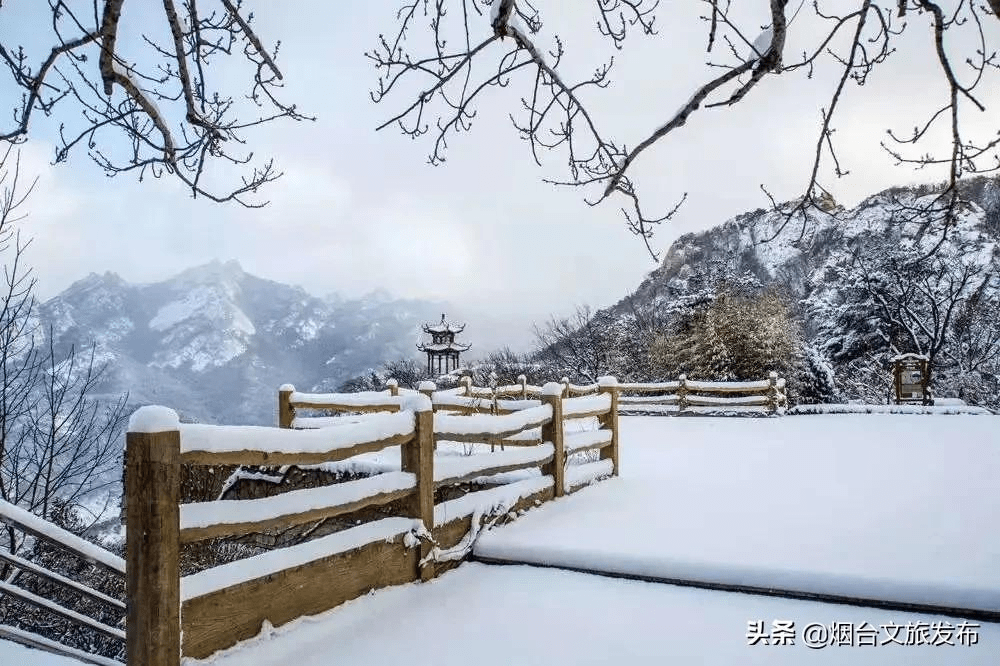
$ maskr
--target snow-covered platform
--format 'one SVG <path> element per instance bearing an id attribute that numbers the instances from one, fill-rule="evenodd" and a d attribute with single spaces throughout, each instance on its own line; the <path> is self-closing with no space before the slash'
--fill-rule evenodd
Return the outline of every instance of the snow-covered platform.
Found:
<path id="1" fill-rule="evenodd" d="M 431 663 L 440 666 L 627 665 L 700 664 L 708 666 L 829 664 L 994 666 L 1000 649 L 1000 625 L 983 624 L 972 629 L 979 641 L 974 646 L 960 645 L 956 639 L 961 621 L 950 618 L 695 589 L 522 566 L 495 566 L 467 563 L 435 580 L 383 589 L 321 615 L 295 621 L 202 662 L 188 660 L 184 665 L 209 664 L 216 666 L 308 666 Z M 875 644 L 833 645 L 821 648 L 806 647 L 803 636 L 808 625 L 836 623 L 876 631 Z M 906 641 L 906 624 L 955 629 L 947 645 L 898 645 L 887 638 L 899 626 L 898 641 Z M 793 622 L 794 645 L 748 644 L 749 622 L 761 622 L 764 633 L 772 634 L 774 620 Z"/>
<path id="2" fill-rule="evenodd" d="M 475 549 L 475 557 L 645 577 L 972 610 L 1000 615 L 1000 532 L 996 528 L 1000 510 L 1000 416 L 864 415 L 799 415 L 768 419 L 627 417 L 621 419 L 621 476 L 535 509 L 514 523 L 482 535 Z"/>
<path id="3" fill-rule="evenodd" d="M 1000 509 L 1000 418 L 991 416 L 820 415 L 762 419 L 628 417 L 621 419 L 622 476 L 532 510 L 512 524 L 483 534 L 475 551 L 479 557 L 543 564 L 549 567 L 467 563 L 433 581 L 383 589 L 312 618 L 302 618 L 200 662 L 188 660 L 185 665 L 245 666 L 403 663 L 428 660 L 440 665 L 573 664 L 907 664 L 995 665 L 1000 649 L 1000 623 L 972 619 L 974 637 L 958 638 L 969 621 L 955 616 L 686 587 L 570 571 L 566 567 L 637 577 L 675 579 L 984 610 L 1000 609 L 1000 536 L 994 528 Z M 792 627 L 792 645 L 774 645 L 778 623 Z M 771 635 L 771 645 L 748 644 L 758 631 Z M 832 624 L 851 631 L 834 637 Z M 809 626 L 814 647 L 805 645 Z"/>
<path id="4" fill-rule="evenodd" d="M 59 655 L 37 649 L 26 647 L 11 641 L 0 639 L 0 664 L 7 666 L 85 666 L 85 662 L 69 657 Z"/>

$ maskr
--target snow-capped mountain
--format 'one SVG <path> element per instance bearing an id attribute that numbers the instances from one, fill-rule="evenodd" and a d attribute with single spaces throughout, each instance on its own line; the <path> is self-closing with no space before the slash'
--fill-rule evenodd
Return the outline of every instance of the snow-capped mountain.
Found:
<path id="1" fill-rule="evenodd" d="M 671 245 L 660 264 L 632 293 L 614 305 L 596 313 L 592 321 L 605 330 L 631 331 L 636 322 L 660 320 L 658 332 L 683 323 L 685 314 L 705 305 L 721 290 L 770 288 L 784 294 L 801 326 L 802 341 L 816 371 L 827 367 L 836 381 L 839 398 L 884 401 L 889 381 L 885 363 L 899 352 L 917 352 L 931 357 L 933 382 L 940 395 L 953 396 L 996 408 L 1000 391 L 1000 178 L 976 177 L 961 182 L 953 223 L 944 229 L 946 198 L 941 186 L 898 187 L 873 195 L 849 210 L 828 199 L 804 220 L 792 201 L 776 210 L 758 210 L 740 215 L 704 232 L 682 236 Z M 630 366 L 611 370 L 628 377 Z"/>
<path id="2" fill-rule="evenodd" d="M 277 386 L 288 381 L 305 390 L 333 390 L 343 381 L 391 359 L 414 356 L 421 323 L 435 320 L 444 309 L 440 302 L 395 299 L 379 292 L 357 299 L 312 296 L 302 289 L 253 276 L 232 262 L 214 262 L 184 271 L 171 279 L 151 284 L 131 284 L 112 273 L 88 275 L 42 305 L 38 315 L 51 329 L 57 346 L 94 347 L 96 361 L 107 366 L 102 391 L 112 395 L 128 391 L 133 404 L 163 403 L 191 419 L 209 423 L 274 424 Z"/>
<path id="3" fill-rule="evenodd" d="M 826 269 L 843 261 L 850 248 L 874 239 L 893 236 L 902 246 L 913 242 L 913 236 L 921 231 L 920 224 L 900 221 L 918 207 L 935 199 L 934 188 L 927 186 L 893 188 L 869 197 L 850 210 L 830 202 L 830 215 L 815 211 L 804 227 L 800 216 L 795 216 L 785 224 L 787 218 L 781 212 L 761 209 L 736 216 L 704 232 L 687 234 L 677 239 L 666 252 L 660 266 L 649 274 L 634 292 L 607 310 L 614 313 L 624 312 L 632 306 L 665 303 L 691 292 L 714 275 L 737 275 L 748 271 L 765 283 L 777 283 L 787 287 L 794 295 L 803 296 L 829 286 Z M 979 177 L 962 182 L 960 192 L 966 203 L 961 206 L 957 226 L 948 232 L 947 244 L 961 245 L 978 254 L 977 261 L 987 263 L 994 261 L 993 252 L 1000 238 L 1000 179 Z M 940 239 L 940 230 L 927 230 L 926 241 Z"/>

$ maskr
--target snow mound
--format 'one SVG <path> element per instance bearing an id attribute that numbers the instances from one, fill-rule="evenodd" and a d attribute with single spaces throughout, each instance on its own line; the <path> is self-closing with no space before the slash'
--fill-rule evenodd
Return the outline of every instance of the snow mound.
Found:
<path id="1" fill-rule="evenodd" d="M 179 418 L 175 410 L 162 406 L 151 405 L 141 407 L 131 414 L 128 425 L 128 432 L 135 433 L 156 433 L 179 429 Z"/>

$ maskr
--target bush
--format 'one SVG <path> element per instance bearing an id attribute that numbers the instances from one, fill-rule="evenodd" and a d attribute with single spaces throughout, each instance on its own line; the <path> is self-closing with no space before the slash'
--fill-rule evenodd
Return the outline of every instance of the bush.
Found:
<path id="1" fill-rule="evenodd" d="M 764 379 L 772 370 L 788 378 L 796 376 L 802 363 L 802 345 L 799 327 L 785 298 L 775 292 L 767 292 L 760 295 L 746 295 L 722 292 L 710 304 L 697 310 L 685 321 L 680 322 L 675 331 L 655 339 L 650 348 L 651 363 L 660 378 L 672 378 L 684 373 L 693 379 L 721 381 L 743 381 Z"/>
<path id="2" fill-rule="evenodd" d="M 796 374 L 789 378 L 790 401 L 796 404 L 815 404 L 836 402 L 838 396 L 834 370 L 829 360 L 825 358 L 821 352 L 812 345 L 806 345 L 802 351 L 802 361 Z"/>

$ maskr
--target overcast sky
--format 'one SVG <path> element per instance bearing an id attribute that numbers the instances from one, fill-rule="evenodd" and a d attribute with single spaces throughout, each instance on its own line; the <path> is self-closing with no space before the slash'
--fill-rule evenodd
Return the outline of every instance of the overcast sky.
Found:
<path id="1" fill-rule="evenodd" d="M 487 309 L 507 320 L 512 341 L 522 339 L 530 324 L 551 313 L 566 314 L 576 305 L 607 306 L 634 288 L 654 266 L 641 241 L 628 233 L 615 205 L 587 207 L 579 190 L 554 188 L 540 179 L 564 176 L 557 168 L 538 169 L 507 119 L 515 95 L 488 96 L 473 131 L 452 140 L 447 164 L 435 168 L 425 164 L 430 144 L 374 127 L 410 100 L 401 97 L 379 106 L 368 99 L 376 74 L 364 55 L 380 32 L 391 32 L 397 1 L 340 2 L 301 0 L 294 3 L 253 2 L 257 29 L 267 43 L 282 40 L 279 62 L 287 79 L 286 97 L 319 117 L 315 123 L 279 123 L 249 135 L 257 152 L 274 154 L 286 175 L 267 192 L 272 204 L 258 211 L 194 200 L 173 180 L 138 182 L 130 175 L 109 179 L 80 151 L 66 164 L 51 166 L 53 125 L 42 123 L 23 151 L 27 171 L 40 177 L 26 229 L 35 237 L 30 257 L 38 269 L 40 295 L 48 298 L 89 272 L 115 271 L 129 281 L 155 281 L 214 258 L 239 260 L 245 270 L 266 278 L 298 284 L 315 293 L 338 292 L 352 297 L 381 287 L 397 296 L 445 299 L 458 305 L 455 318 L 475 320 L 476 313 Z M 709 228 L 738 213 L 767 205 L 761 183 L 781 199 L 797 196 L 806 184 L 822 106 L 831 89 L 831 70 L 820 70 L 811 81 L 800 75 L 766 81 L 735 109 L 705 111 L 642 158 L 633 174 L 652 208 L 666 208 L 685 191 L 689 199 L 678 215 L 658 232 L 653 245 L 663 250 L 680 234 Z M 943 174 L 896 169 L 878 144 L 888 126 L 908 131 L 945 92 L 929 48 L 931 34 L 924 16 L 901 44 L 902 49 L 863 89 L 849 84 L 836 125 L 841 159 L 852 175 L 831 184 L 839 201 L 848 204 L 892 184 L 941 179 Z M 616 60 L 612 86 L 593 102 L 600 123 L 632 146 L 669 117 L 713 71 L 705 66 L 706 25 L 698 19 L 702 2 L 662 3 L 660 36 L 633 39 Z M 570 66 L 589 70 L 614 53 L 595 32 L 591 3 L 541 2 L 548 24 L 564 37 Z M 0 37 L 23 34 L 16 9 L 36 0 L 6 0 Z M 516 95 L 526 94 L 530 79 L 514 83 Z M 758 26 L 766 22 L 765 3 L 761 0 Z"/>

